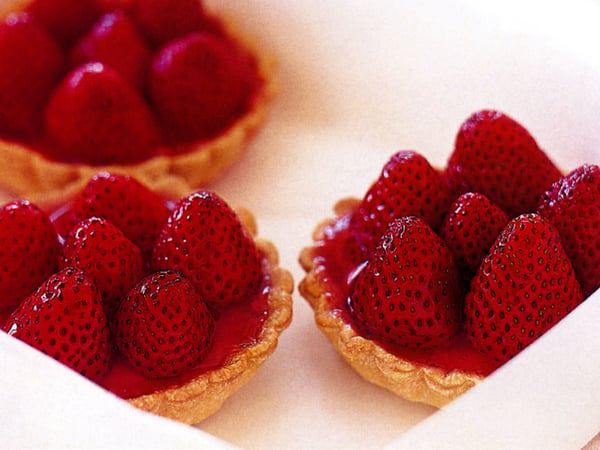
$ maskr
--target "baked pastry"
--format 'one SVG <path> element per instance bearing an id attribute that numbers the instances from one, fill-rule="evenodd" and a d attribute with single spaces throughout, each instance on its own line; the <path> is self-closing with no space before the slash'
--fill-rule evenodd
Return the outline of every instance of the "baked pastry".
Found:
<path id="1" fill-rule="evenodd" d="M 499 111 L 485 110 L 474 113 L 459 127 L 454 150 L 443 170 L 433 168 L 423 156 L 413 151 L 402 151 L 393 155 L 362 199 L 349 198 L 339 201 L 334 208 L 335 216 L 320 223 L 313 233 L 313 244 L 301 250 L 299 260 L 306 273 L 298 288 L 314 310 L 316 323 L 345 360 L 364 378 L 407 399 L 441 407 L 471 388 L 538 338 L 600 286 L 599 254 L 584 249 L 597 248 L 600 211 L 597 165 L 584 165 L 564 177 L 523 126 Z M 578 241 L 569 230 L 594 230 Z"/>
<path id="2" fill-rule="evenodd" d="M 3 75 L 0 79 L 0 149 L 4 163 L 0 169 L 0 185 L 15 196 L 37 201 L 39 196 L 58 197 L 73 194 L 96 172 L 104 170 L 130 174 L 150 187 L 156 188 L 175 183 L 191 189 L 213 180 L 239 159 L 247 143 L 266 119 L 269 104 L 277 90 L 274 59 L 260 48 L 252 38 L 243 34 L 231 19 L 210 14 L 200 1 L 180 1 L 175 8 L 166 0 L 32 0 L 8 2 L 2 9 L 3 22 L 0 26 L 0 65 Z"/>
<path id="3" fill-rule="evenodd" d="M 1 210 L 0 238 L 12 240 L 13 246 L 0 254 L 1 281 L 12 295 L 3 298 L 1 311 L 5 331 L 49 355 L 141 409 L 190 424 L 198 422 L 215 412 L 229 396 L 246 383 L 276 348 L 279 335 L 291 322 L 293 281 L 289 272 L 279 266 L 277 250 L 272 243 L 258 236 L 253 214 L 243 208 L 235 212 L 215 193 L 199 191 L 168 202 L 129 176 L 101 173 L 93 177 L 81 192 L 68 201 L 49 206 L 49 214 L 28 201 L 12 201 Z M 15 238 L 15 232 L 23 227 L 28 230 Z"/>

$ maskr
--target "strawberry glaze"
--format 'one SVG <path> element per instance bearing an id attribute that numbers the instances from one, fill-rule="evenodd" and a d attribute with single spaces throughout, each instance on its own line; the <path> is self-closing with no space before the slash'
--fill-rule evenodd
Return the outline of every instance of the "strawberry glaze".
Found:
<path id="1" fill-rule="evenodd" d="M 355 242 L 347 226 L 349 222 L 348 215 L 338 217 L 332 224 L 325 227 L 322 239 L 315 243 L 315 262 L 323 269 L 319 275 L 327 285 L 331 295 L 327 297 L 332 311 L 341 317 L 344 322 L 350 324 L 356 333 L 375 342 L 386 351 L 398 357 L 420 365 L 438 368 L 448 373 L 456 369 L 482 376 L 487 376 L 500 365 L 493 361 L 489 360 L 471 345 L 466 335 L 462 329 L 456 334 L 444 345 L 431 348 L 410 348 L 382 342 L 378 339 L 367 334 L 356 327 L 348 305 L 349 285 L 354 273 L 360 269 L 361 265 L 357 266 L 353 264 L 348 256 L 348 243 Z"/>
<path id="2" fill-rule="evenodd" d="M 212 348 L 205 358 L 194 368 L 176 377 L 157 379 L 149 379 L 139 374 L 129 366 L 114 351 L 111 363 L 111 369 L 105 377 L 97 381 L 101 386 L 124 399 L 128 399 L 181 386 L 197 377 L 223 367 L 245 348 L 257 343 L 267 315 L 268 307 L 268 293 L 272 287 L 270 277 L 263 277 L 263 283 L 257 293 L 243 302 L 211 310 L 215 319 L 215 328 Z M 71 219 L 70 206 L 66 204 L 55 209 L 50 216 L 53 222 L 61 240 L 73 226 Z M 0 317 L 4 324 L 8 317 Z M 174 206 L 167 202 L 170 207 Z"/>

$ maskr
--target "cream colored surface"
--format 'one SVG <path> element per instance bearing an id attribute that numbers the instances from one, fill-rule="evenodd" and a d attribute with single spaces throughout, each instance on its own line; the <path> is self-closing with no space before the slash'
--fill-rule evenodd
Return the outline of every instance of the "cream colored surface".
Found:
<path id="1" fill-rule="evenodd" d="M 460 122 L 476 109 L 487 107 L 502 109 L 527 126 L 555 161 L 567 171 L 584 162 L 600 163 L 600 56 L 598 52 L 600 4 L 594 1 L 548 2 L 528 0 L 488 3 L 463 0 L 452 2 L 438 1 L 248 0 L 244 2 L 209 1 L 227 10 L 248 30 L 260 36 L 279 57 L 281 90 L 268 123 L 226 178 L 210 186 L 236 204 L 243 204 L 255 212 L 260 233 L 279 247 L 282 265 L 291 270 L 297 283 L 303 273 L 297 261 L 300 249 L 309 243 L 315 225 L 329 215 L 338 198 L 362 195 L 389 156 L 396 150 L 412 148 L 425 154 L 435 166 L 444 165 Z M 315 325 L 311 309 L 296 291 L 293 323 L 282 335 L 278 349 L 253 378 L 214 415 L 194 428 L 246 449 L 277 449 L 382 448 L 404 436 L 425 439 L 415 424 L 445 424 L 435 408 L 405 401 L 359 377 L 342 359 Z M 133 409 L 113 417 L 114 400 L 50 361 L 31 357 L 29 349 L 9 343 L 0 335 L 0 352 L 6 368 L 18 364 L 19 372 L 2 371 L 2 403 L 10 405 L 10 421 L 0 421 L 1 430 L 20 437 L 27 444 L 52 442 L 57 449 L 73 442 L 90 443 L 88 436 L 110 430 L 121 448 L 146 448 L 128 431 L 142 414 Z M 512 448 L 580 448 L 600 430 L 600 411 L 596 393 L 600 359 L 579 357 L 576 365 L 556 382 L 552 372 L 538 371 L 535 381 L 525 376 L 482 385 L 497 393 L 491 398 L 476 387 L 467 394 L 481 410 L 502 408 L 507 405 L 485 403 L 512 393 L 514 383 L 528 382 L 538 396 L 544 389 L 547 401 L 540 404 L 533 396 L 521 395 L 517 404 L 529 420 L 523 426 L 510 427 L 524 415 L 501 415 L 498 423 L 486 423 L 490 434 L 513 428 L 520 444 Z M 572 335 L 558 348 L 542 339 L 538 345 L 549 350 L 552 361 L 566 361 L 586 343 L 598 355 L 598 342 L 589 342 L 596 332 L 579 309 L 572 316 L 591 328 Z M 482 441 L 475 427 L 469 430 L 468 411 L 462 402 L 451 410 L 466 431 L 456 447 L 508 447 L 499 439 Z M 144 436 L 168 436 L 169 421 L 158 421 L 147 427 Z M 67 436 L 65 424 L 81 424 L 92 406 L 98 426 L 77 427 Z M 443 434 L 428 434 L 429 448 L 444 447 Z M 201 433 L 190 437 L 189 448 L 201 448 Z M 78 386 L 78 396 L 65 395 Z M 580 402 L 582 391 L 590 401 Z M 553 411 L 561 410 L 560 423 Z M 547 399 L 560 398 L 559 405 Z"/>

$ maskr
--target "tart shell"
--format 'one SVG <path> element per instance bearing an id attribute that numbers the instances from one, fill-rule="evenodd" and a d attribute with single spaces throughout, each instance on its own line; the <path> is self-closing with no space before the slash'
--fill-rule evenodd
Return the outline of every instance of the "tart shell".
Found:
<path id="1" fill-rule="evenodd" d="M 35 202 L 43 202 L 45 198 L 54 198 L 71 194 L 82 188 L 92 175 L 101 171 L 129 174 L 154 189 L 160 190 L 167 185 L 179 185 L 187 191 L 215 180 L 241 157 L 248 143 L 267 118 L 269 106 L 278 89 L 278 83 L 275 75 L 276 67 L 275 59 L 259 47 L 251 36 L 244 35 L 230 18 L 218 16 L 227 36 L 255 59 L 257 74 L 262 83 L 253 94 L 248 110 L 224 131 L 210 140 L 194 144 L 188 152 L 180 154 L 157 155 L 137 164 L 127 165 L 91 165 L 80 163 L 69 163 L 52 160 L 21 144 L 0 139 L 0 150 L 3 162 L 0 166 L 0 185 L 12 195 L 20 198 L 24 197 Z M 31 0 L 17 0 L 0 8 L 0 15 L 5 16 L 13 11 L 24 10 Z"/>
<path id="2" fill-rule="evenodd" d="M 255 343 L 236 354 L 222 367 L 202 374 L 184 385 L 130 399 L 129 403 L 140 409 L 189 424 L 198 423 L 214 413 L 222 406 L 223 402 L 249 381 L 259 368 L 276 349 L 279 335 L 290 324 L 292 317 L 292 294 L 294 283 L 290 272 L 279 267 L 277 250 L 271 242 L 255 236 L 255 242 L 263 255 L 263 268 L 270 286 L 267 302 L 268 310 L 263 327 Z M 237 210 L 239 217 L 249 230 L 256 236 L 256 226 L 250 212 L 243 210 Z"/>
<path id="3" fill-rule="evenodd" d="M 438 407 L 442 407 L 465 392 L 483 379 L 481 375 L 455 370 L 448 372 L 438 368 L 418 364 L 390 353 L 374 341 L 365 338 L 358 334 L 351 325 L 344 320 L 341 314 L 332 307 L 329 299 L 332 294 L 331 282 L 325 274 L 326 267 L 316 250 L 316 245 L 303 248 L 299 257 L 299 261 L 306 274 L 299 284 L 299 291 L 313 309 L 317 326 L 347 363 L 360 375 L 368 381 L 384 388 L 405 399 Z M 353 210 L 359 202 L 359 199 L 350 198 L 339 201 L 334 208 L 335 216 L 341 216 Z M 317 226 L 313 233 L 313 242 L 323 240 L 325 227 L 332 224 L 335 219 L 328 219 Z"/>

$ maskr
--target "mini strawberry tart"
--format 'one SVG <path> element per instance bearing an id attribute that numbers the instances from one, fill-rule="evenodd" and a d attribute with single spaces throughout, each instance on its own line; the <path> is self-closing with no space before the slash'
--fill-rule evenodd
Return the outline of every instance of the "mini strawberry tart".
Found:
<path id="1" fill-rule="evenodd" d="M 250 38 L 241 35 L 231 21 L 208 12 L 200 0 L 40 0 L 20 1 L 13 0 L 0 9 L 0 153 L 3 163 L 0 169 L 0 185 L 14 195 L 34 200 L 73 194 L 95 173 L 102 170 L 129 173 L 148 186 L 160 188 L 173 183 L 191 190 L 214 179 L 239 159 L 248 141 L 265 120 L 269 103 L 276 91 L 273 59 L 258 48 Z"/>
<path id="2" fill-rule="evenodd" d="M 335 216 L 316 226 L 313 245 L 302 250 L 299 261 L 307 273 L 298 288 L 314 309 L 316 323 L 344 358 L 364 378 L 410 400 L 442 407 L 490 374 L 557 323 L 600 286 L 600 167 L 586 164 L 564 177 L 523 126 L 499 111 L 485 110 L 473 114 L 462 124 L 456 138 L 454 150 L 443 170 L 435 170 L 422 155 L 410 150 L 394 154 L 363 198 L 341 200 L 334 208 Z"/>
<path id="3" fill-rule="evenodd" d="M 276 348 L 279 335 L 291 322 L 293 281 L 289 272 L 279 267 L 277 249 L 268 241 L 258 237 L 253 215 L 245 210 L 234 211 L 217 194 L 201 191 L 169 201 L 129 176 L 103 172 L 92 177 L 83 189 L 66 202 L 42 209 L 27 200 L 13 201 L 0 209 L 0 285 L 5 293 L 0 303 L 3 330 L 62 363 L 139 408 L 187 423 L 196 423 L 214 413 L 230 395 L 246 383 Z"/>

